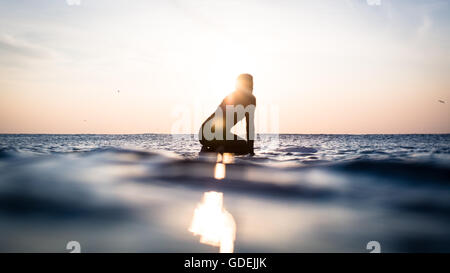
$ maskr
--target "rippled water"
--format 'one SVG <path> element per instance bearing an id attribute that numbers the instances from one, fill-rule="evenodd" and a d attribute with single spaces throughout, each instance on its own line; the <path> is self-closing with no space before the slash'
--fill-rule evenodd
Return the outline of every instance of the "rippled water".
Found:
<path id="1" fill-rule="evenodd" d="M 190 135 L 179 136 L 146 134 L 142 135 L 0 135 L 0 251 L 46 251 L 67 252 L 66 245 L 69 241 L 79 241 L 83 251 L 206 252 L 368 252 L 365 245 L 370 241 L 379 241 L 382 252 L 450 251 L 450 135 L 304 135 L 258 136 L 254 157 L 243 156 L 199 154 L 200 144 Z"/>

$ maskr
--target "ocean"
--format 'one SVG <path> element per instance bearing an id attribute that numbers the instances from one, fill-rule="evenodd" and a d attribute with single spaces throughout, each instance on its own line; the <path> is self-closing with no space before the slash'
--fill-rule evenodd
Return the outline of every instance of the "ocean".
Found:
<path id="1" fill-rule="evenodd" d="M 255 156 L 200 154 L 200 145 L 195 135 L 141 134 L 137 135 L 0 135 L 0 252 L 70 252 L 74 241 L 82 252 L 370 252 L 374 240 L 378 252 L 450 252 L 450 135 L 259 135 L 255 145 Z"/>

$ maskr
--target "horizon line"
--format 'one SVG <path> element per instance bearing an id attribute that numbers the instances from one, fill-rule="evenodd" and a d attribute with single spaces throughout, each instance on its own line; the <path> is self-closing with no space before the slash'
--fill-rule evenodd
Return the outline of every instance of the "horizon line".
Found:
<path id="1" fill-rule="evenodd" d="M 446 135 L 450 134 L 450 132 L 443 132 L 439 133 L 256 133 L 256 135 Z M 0 135 L 147 135 L 145 134 L 152 135 L 197 135 L 197 133 L 175 133 L 177 134 L 169 133 L 148 133 L 150 132 L 144 133 L 6 133 L 0 132 Z"/>

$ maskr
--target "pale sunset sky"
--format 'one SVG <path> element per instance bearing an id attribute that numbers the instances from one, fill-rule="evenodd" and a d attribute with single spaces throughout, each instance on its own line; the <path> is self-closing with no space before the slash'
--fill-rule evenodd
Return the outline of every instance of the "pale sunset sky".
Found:
<path id="1" fill-rule="evenodd" d="M 257 99 L 257 124 L 264 124 L 269 118 L 273 125 L 259 126 L 259 132 L 266 132 L 270 126 L 280 133 L 450 133 L 450 1 L 436 0 L 341 0 L 296 1 L 280 0 L 163 0 L 159 1 L 93 0 L 70 0 L 76 5 L 69 5 L 67 0 L 0 0 L 0 133 L 168 133 L 181 126 L 181 132 L 196 133 L 202 120 L 213 112 L 224 96 L 233 91 L 235 79 L 241 72 L 254 75 L 254 94 Z"/>

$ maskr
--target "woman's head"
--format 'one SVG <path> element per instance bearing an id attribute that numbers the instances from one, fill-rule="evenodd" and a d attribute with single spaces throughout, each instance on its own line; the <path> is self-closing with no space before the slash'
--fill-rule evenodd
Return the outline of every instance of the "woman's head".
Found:
<path id="1" fill-rule="evenodd" d="M 253 79 L 252 75 L 248 74 L 240 74 L 237 79 L 236 85 L 236 89 L 242 91 L 246 91 L 251 93 L 253 90 Z"/>

